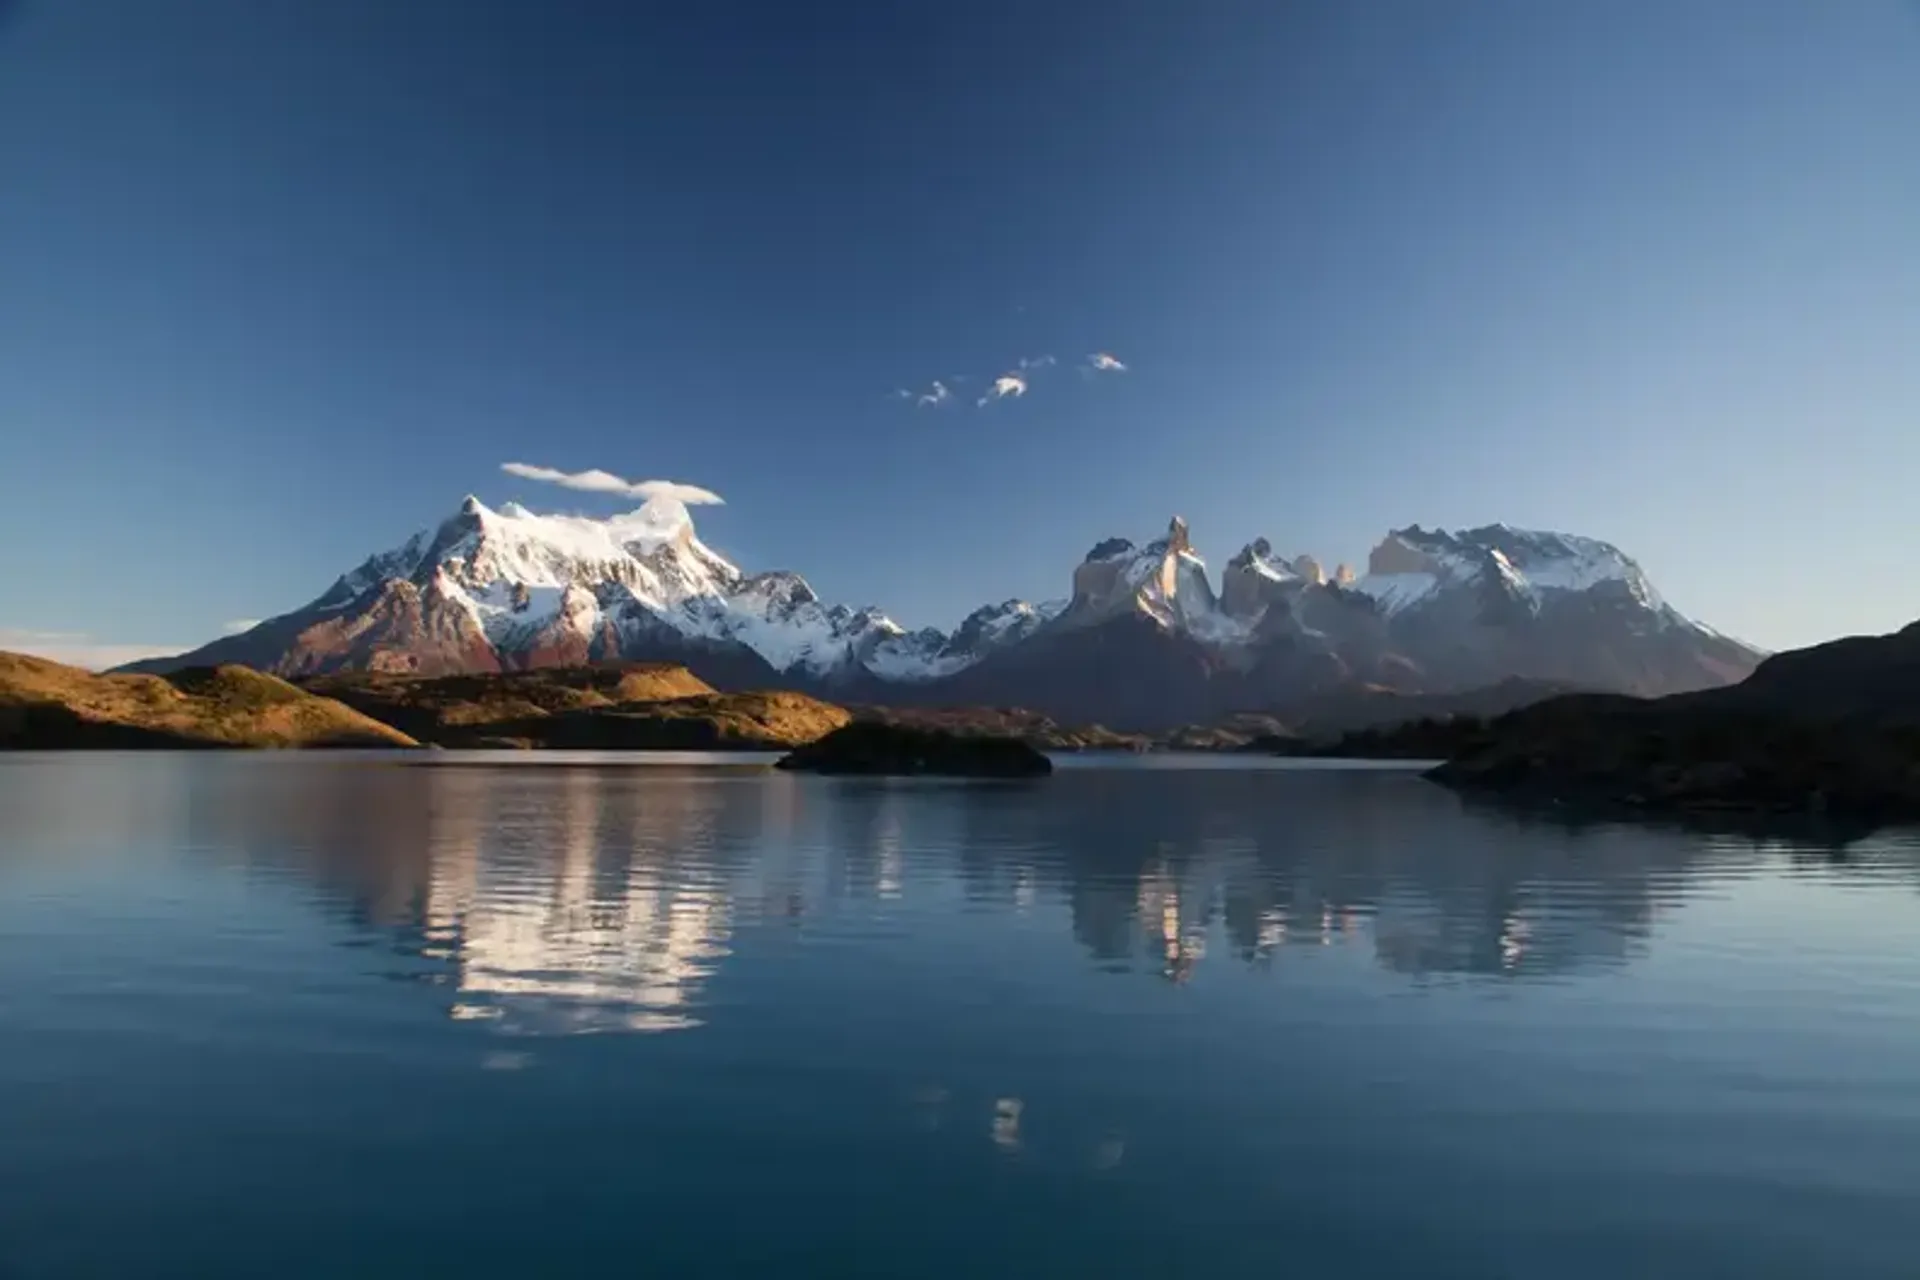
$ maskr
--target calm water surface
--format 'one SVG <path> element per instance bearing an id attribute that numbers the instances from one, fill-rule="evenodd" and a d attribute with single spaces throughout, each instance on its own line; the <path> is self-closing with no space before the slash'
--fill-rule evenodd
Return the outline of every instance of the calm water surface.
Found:
<path id="1" fill-rule="evenodd" d="M 1404 771 L 1076 762 L 1042 785 L 824 780 L 691 761 L 156 755 L 0 758 L 0 1276 L 191 1275 L 1272 1275 L 1475 1277 L 1920 1277 L 1920 840 L 1894 832 L 1844 846 L 1546 822 L 1477 811 Z"/>

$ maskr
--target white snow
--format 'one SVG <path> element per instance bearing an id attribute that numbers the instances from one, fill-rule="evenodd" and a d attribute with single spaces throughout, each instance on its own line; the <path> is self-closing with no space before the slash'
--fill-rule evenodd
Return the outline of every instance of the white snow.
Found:
<path id="1" fill-rule="evenodd" d="M 777 669 L 823 676 L 863 668 L 888 680 L 917 681 L 948 675 L 1047 626 L 1068 609 L 1068 599 L 1036 604 L 1015 600 L 981 609 L 969 618 L 965 645 L 938 631 L 908 632 L 883 613 L 824 604 L 800 576 L 782 572 L 748 575 L 699 541 L 685 504 L 656 497 L 636 510 L 604 519 L 536 513 L 512 502 L 495 511 L 471 498 L 454 519 L 360 565 L 315 604 L 335 610 L 363 592 L 395 577 L 430 582 L 470 612 L 492 645 L 509 650 L 557 624 L 586 636 L 609 620 L 631 629 L 658 624 L 689 637 L 741 643 Z M 1606 542 L 1572 536 L 1491 526 L 1462 535 L 1409 530 L 1395 536 L 1427 570 L 1365 575 L 1348 588 L 1373 598 L 1389 617 L 1494 572 L 1510 592 L 1533 601 L 1618 581 L 1664 625 L 1695 625 L 1665 605 L 1635 563 Z M 1113 551 L 1124 589 L 1119 600 L 1164 626 L 1221 648 L 1248 642 L 1256 620 L 1237 620 L 1221 610 L 1202 558 L 1179 538 Z M 1238 563 L 1271 583 L 1300 583 L 1293 564 L 1254 553 Z"/>
<path id="2" fill-rule="evenodd" d="M 887 642 L 879 645 L 868 655 L 865 664 L 874 674 L 887 679 L 915 682 L 928 680 L 956 672 L 972 664 L 969 655 L 931 653 L 900 643 Z"/>
<path id="3" fill-rule="evenodd" d="M 1295 581 L 1299 576 L 1281 564 L 1263 557 L 1252 556 L 1248 558 L 1247 567 L 1258 576 L 1273 582 L 1284 583 Z"/>
<path id="4" fill-rule="evenodd" d="M 824 676 L 861 664 L 890 679 L 928 679 L 967 666 L 967 654 L 943 654 L 877 610 L 854 610 L 823 603 L 798 574 L 759 574 L 750 578 L 699 540 L 684 504 L 657 497 L 639 509 L 599 521 L 587 516 L 549 516 L 511 505 L 495 511 L 475 501 L 462 510 L 469 527 L 446 544 L 434 566 L 448 596 L 466 605 L 494 645 L 509 645 L 556 622 L 588 634 L 602 618 L 634 604 L 667 626 L 692 637 L 742 643 L 778 670 Z M 604 611 L 589 587 L 612 593 L 615 603 Z M 515 595 L 524 595 L 526 605 L 515 609 Z"/>
<path id="5" fill-rule="evenodd" d="M 1407 608 L 1430 596 L 1440 588 L 1442 581 L 1434 574 L 1410 572 L 1393 574 L 1369 574 L 1357 580 L 1350 589 L 1372 597 L 1380 606 L 1383 612 L 1390 616 Z"/>
<path id="6" fill-rule="evenodd" d="M 1508 591 L 1531 600 L 1536 608 L 1547 594 L 1584 592 L 1609 582 L 1622 582 L 1635 600 L 1667 621 L 1680 617 L 1669 609 L 1635 562 L 1608 543 L 1579 536 L 1495 525 L 1456 536 L 1442 532 L 1408 531 L 1393 537 L 1425 558 L 1433 571 L 1428 573 L 1369 574 L 1355 582 L 1354 589 L 1374 597 L 1391 614 L 1426 599 L 1443 586 L 1470 583 L 1481 579 L 1488 561 Z"/>
<path id="7" fill-rule="evenodd" d="M 436 578 L 443 593 L 469 610 L 493 644 L 510 644 L 559 620 L 585 634 L 604 616 L 595 592 L 611 592 L 609 613 L 634 603 L 669 627 L 689 636 L 743 642 L 780 670 L 798 668 L 823 675 L 854 659 L 855 642 L 870 635 L 877 642 L 903 630 L 877 611 L 858 613 L 821 605 L 803 580 L 793 575 L 766 575 L 752 580 L 697 539 L 685 505 L 657 497 L 635 511 L 607 518 L 537 514 L 511 503 L 496 512 L 473 500 L 437 535 L 422 533 L 397 550 L 369 560 L 348 584 L 358 589 L 395 576 Z M 911 666 L 911 655 L 891 655 L 895 667 Z M 430 567 L 421 561 L 436 542 L 440 544 Z M 524 595 L 525 607 L 515 609 L 515 594 Z"/>
<path id="8" fill-rule="evenodd" d="M 1037 607 L 1025 601 L 1014 600 L 997 607 L 990 617 L 983 620 L 981 630 L 984 636 L 991 639 L 1001 638 L 1011 631 L 1033 625 L 1036 621 L 1044 620 L 1044 606 Z M 1057 602 L 1060 608 L 1065 608 L 1064 602 Z"/>

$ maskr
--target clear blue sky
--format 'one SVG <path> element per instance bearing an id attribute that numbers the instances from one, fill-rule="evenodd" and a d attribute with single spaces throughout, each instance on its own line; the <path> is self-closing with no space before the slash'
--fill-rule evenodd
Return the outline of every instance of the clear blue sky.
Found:
<path id="1" fill-rule="evenodd" d="M 699 483 L 728 501 L 699 513 L 703 537 L 750 568 L 796 567 L 831 599 L 883 605 L 903 622 L 949 624 L 983 600 L 1063 594 L 1073 563 L 1102 536 L 1153 537 L 1179 511 L 1216 564 L 1258 534 L 1287 551 L 1358 561 L 1389 525 L 1509 521 L 1613 539 L 1687 612 L 1770 647 L 1893 627 L 1920 615 L 1920 14 L 1912 0 L 1356 3 L 642 4 L 386 0 L 0 0 L 0 637 L 55 631 L 122 645 L 182 644 L 305 601 L 357 559 L 449 514 L 463 495 L 603 512 L 615 502 L 501 475 L 505 460 Z M 1046 353 L 1026 397 L 975 407 L 984 380 Z M 938 410 L 890 394 L 970 376 Z M 1130 370 L 1092 377 L 1070 367 L 1100 350 Z"/>

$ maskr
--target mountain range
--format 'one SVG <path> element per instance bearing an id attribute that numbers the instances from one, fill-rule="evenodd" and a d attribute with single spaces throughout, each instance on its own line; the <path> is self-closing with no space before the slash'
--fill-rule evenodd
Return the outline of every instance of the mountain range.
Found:
<path id="1" fill-rule="evenodd" d="M 1444 695 L 1512 681 L 1657 696 L 1742 680 L 1764 655 L 1674 610 L 1630 557 L 1598 539 L 1492 525 L 1455 533 L 1412 526 L 1387 533 L 1360 575 L 1254 541 L 1224 563 L 1217 588 L 1182 519 L 1144 546 L 1119 537 L 1098 542 L 1072 572 L 1068 597 L 1040 603 L 1012 599 L 978 608 L 952 631 L 904 629 L 880 610 L 826 603 L 793 571 L 746 572 L 701 542 L 685 505 L 664 497 L 612 518 L 537 514 L 513 502 L 493 510 L 470 496 L 450 518 L 347 572 L 307 605 L 182 655 L 134 665 L 145 672 L 233 662 L 293 678 L 356 670 L 434 674 L 525 669 L 619 659 L 675 660 L 721 688 L 785 687 L 874 703 L 1024 706 L 1067 721 L 1145 728 L 1208 722 L 1242 711 L 1284 712 L 1346 692 Z"/>

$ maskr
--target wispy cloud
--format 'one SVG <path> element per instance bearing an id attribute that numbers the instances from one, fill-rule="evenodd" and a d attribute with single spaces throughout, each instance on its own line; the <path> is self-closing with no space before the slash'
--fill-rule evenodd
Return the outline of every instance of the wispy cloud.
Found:
<path id="1" fill-rule="evenodd" d="M 970 382 L 981 382 L 986 390 L 974 400 L 975 406 L 983 408 L 998 401 L 1025 397 L 1038 378 L 1050 377 L 1044 372 L 1060 365 L 1059 359 L 1053 353 L 1018 357 L 1010 369 L 996 377 L 974 378 L 964 374 L 954 374 L 943 380 L 935 380 L 922 391 L 896 389 L 891 393 L 894 398 L 919 408 L 937 408 L 961 402 L 955 398 L 954 389 Z M 1084 363 L 1073 365 L 1084 378 L 1098 372 L 1126 372 L 1127 366 L 1109 353 L 1097 353 L 1087 357 Z"/>
<path id="2" fill-rule="evenodd" d="M 509 461 L 500 467 L 503 472 L 520 478 L 553 484 L 579 491 L 611 494 L 648 500 L 661 499 L 691 505 L 716 505 L 725 502 L 718 494 L 699 486 L 664 480 L 632 481 L 600 469 L 568 473 L 557 469 Z"/>
<path id="3" fill-rule="evenodd" d="M 86 633 L 0 627 L 0 649 L 29 654 L 84 668 L 100 670 L 148 658 L 169 656 L 186 651 L 187 645 L 103 643 Z"/>
<path id="4" fill-rule="evenodd" d="M 984 406 L 993 401 L 1024 396 L 1029 388 L 1027 379 L 1015 373 L 1008 373 L 995 378 L 988 390 L 976 403 L 980 406 Z"/>

